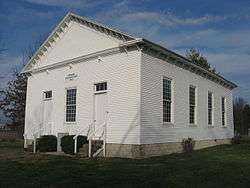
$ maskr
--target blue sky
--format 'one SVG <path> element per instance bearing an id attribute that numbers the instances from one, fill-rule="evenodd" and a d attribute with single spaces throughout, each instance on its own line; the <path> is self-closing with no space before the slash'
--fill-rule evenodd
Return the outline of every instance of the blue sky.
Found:
<path id="1" fill-rule="evenodd" d="M 96 1 L 84 0 L 0 0 L 0 20 L 1 22 L 0 33 L 2 40 L 0 44 L 3 44 L 6 49 L 4 56 L 0 59 L 0 87 L 4 87 L 6 83 L 11 77 L 11 70 L 22 61 L 23 55 L 32 44 L 44 38 L 58 23 L 65 15 L 69 11 L 91 18 L 107 25 L 129 33 L 139 37 L 144 37 L 160 44 L 183 55 L 191 48 L 198 48 L 208 59 L 209 63 L 216 67 L 217 71 L 228 79 L 236 83 L 239 87 L 235 90 L 234 94 L 244 98 L 250 102 L 250 1 L 244 0 L 191 0 L 187 1 L 179 0 L 136 0 L 138 1 L 130 0 L 117 1 L 111 0 L 102 0 Z"/>

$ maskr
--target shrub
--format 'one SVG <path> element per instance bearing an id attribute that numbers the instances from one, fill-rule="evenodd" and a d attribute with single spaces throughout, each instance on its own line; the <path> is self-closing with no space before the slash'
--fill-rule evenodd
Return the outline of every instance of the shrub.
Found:
<path id="1" fill-rule="evenodd" d="M 250 137 L 248 136 L 242 136 L 241 140 L 240 138 L 240 143 L 246 144 L 250 144 Z"/>
<path id="2" fill-rule="evenodd" d="M 37 150 L 39 150 L 41 152 L 48 152 L 57 151 L 57 137 L 53 135 L 45 135 L 41 137 L 42 138 L 37 139 Z"/>
<path id="3" fill-rule="evenodd" d="M 239 134 L 238 134 L 234 136 L 231 141 L 232 144 L 250 144 L 250 137 L 248 136 L 242 136 Z"/>
<path id="4" fill-rule="evenodd" d="M 73 137 L 76 135 L 68 135 L 63 137 L 62 136 L 61 143 L 62 151 L 67 154 L 69 154 L 73 155 L 74 153 L 74 141 Z M 83 146 L 81 145 L 88 143 L 87 137 L 85 136 L 78 136 L 77 139 L 77 152 L 79 152 L 79 148 Z"/>
<path id="5" fill-rule="evenodd" d="M 232 144 L 240 144 L 241 136 L 242 135 L 238 134 L 234 136 L 231 141 Z"/>
<path id="6" fill-rule="evenodd" d="M 186 138 L 188 139 L 183 139 L 182 142 L 183 151 L 186 152 L 192 152 L 194 148 L 195 144 L 195 143 L 194 139 L 190 138 Z"/>
<path id="7" fill-rule="evenodd" d="M 12 143 L 16 142 L 16 139 L 14 138 L 12 138 L 8 140 L 10 141 L 8 142 Z"/>

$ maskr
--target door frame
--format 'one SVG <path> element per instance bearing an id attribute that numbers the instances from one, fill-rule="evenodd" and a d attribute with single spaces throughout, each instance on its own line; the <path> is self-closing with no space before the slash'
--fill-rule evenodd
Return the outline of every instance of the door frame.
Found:
<path id="1" fill-rule="evenodd" d="M 109 82 L 106 80 L 99 80 L 101 81 L 97 81 L 93 82 L 92 86 L 93 88 L 93 110 L 92 121 L 94 125 L 95 128 L 95 111 L 96 113 L 95 108 L 95 99 L 96 95 L 105 93 L 106 94 L 107 106 L 107 110 L 109 107 Z M 101 83 L 102 83 L 105 82 L 107 83 L 107 89 L 102 91 L 96 91 L 96 84 Z M 108 110 L 107 111 L 108 113 Z"/>

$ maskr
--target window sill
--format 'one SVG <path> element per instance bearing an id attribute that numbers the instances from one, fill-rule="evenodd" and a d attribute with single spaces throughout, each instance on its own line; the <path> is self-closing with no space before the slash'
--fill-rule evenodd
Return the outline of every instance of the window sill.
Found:
<path id="1" fill-rule="evenodd" d="M 47 98 L 43 99 L 43 101 L 48 101 L 53 99 L 51 98 Z"/>
<path id="2" fill-rule="evenodd" d="M 76 125 L 78 123 L 76 122 L 64 122 L 64 125 Z"/>
<path id="3" fill-rule="evenodd" d="M 98 94 L 107 93 L 107 90 L 103 90 L 99 91 L 95 91 L 94 94 Z"/>
<path id="4" fill-rule="evenodd" d="M 163 126 L 166 127 L 174 127 L 174 124 L 170 122 L 163 122 Z"/>
<path id="5" fill-rule="evenodd" d="M 214 128 L 214 125 L 208 125 L 208 128 Z"/>
<path id="6" fill-rule="evenodd" d="M 197 124 L 189 124 L 189 127 L 197 127 Z"/>

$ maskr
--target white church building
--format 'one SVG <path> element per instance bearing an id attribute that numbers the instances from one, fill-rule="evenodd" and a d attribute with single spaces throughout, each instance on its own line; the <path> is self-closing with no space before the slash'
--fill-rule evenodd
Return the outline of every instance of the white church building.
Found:
<path id="1" fill-rule="evenodd" d="M 195 149 L 216 145 L 229 143 L 234 134 L 233 119 L 232 90 L 237 86 L 221 76 L 194 64 L 184 57 L 159 45 L 142 38 L 137 38 L 105 26 L 69 12 L 44 42 L 21 72 L 28 75 L 25 126 L 25 147 L 33 141 L 36 134 L 41 135 L 53 135 L 60 137 L 65 134 L 74 135 L 86 135 L 90 141 L 98 139 L 103 141 L 102 151 L 106 157 L 148 157 L 182 151 L 181 143 L 183 139 L 190 137 L 196 141 Z"/>

